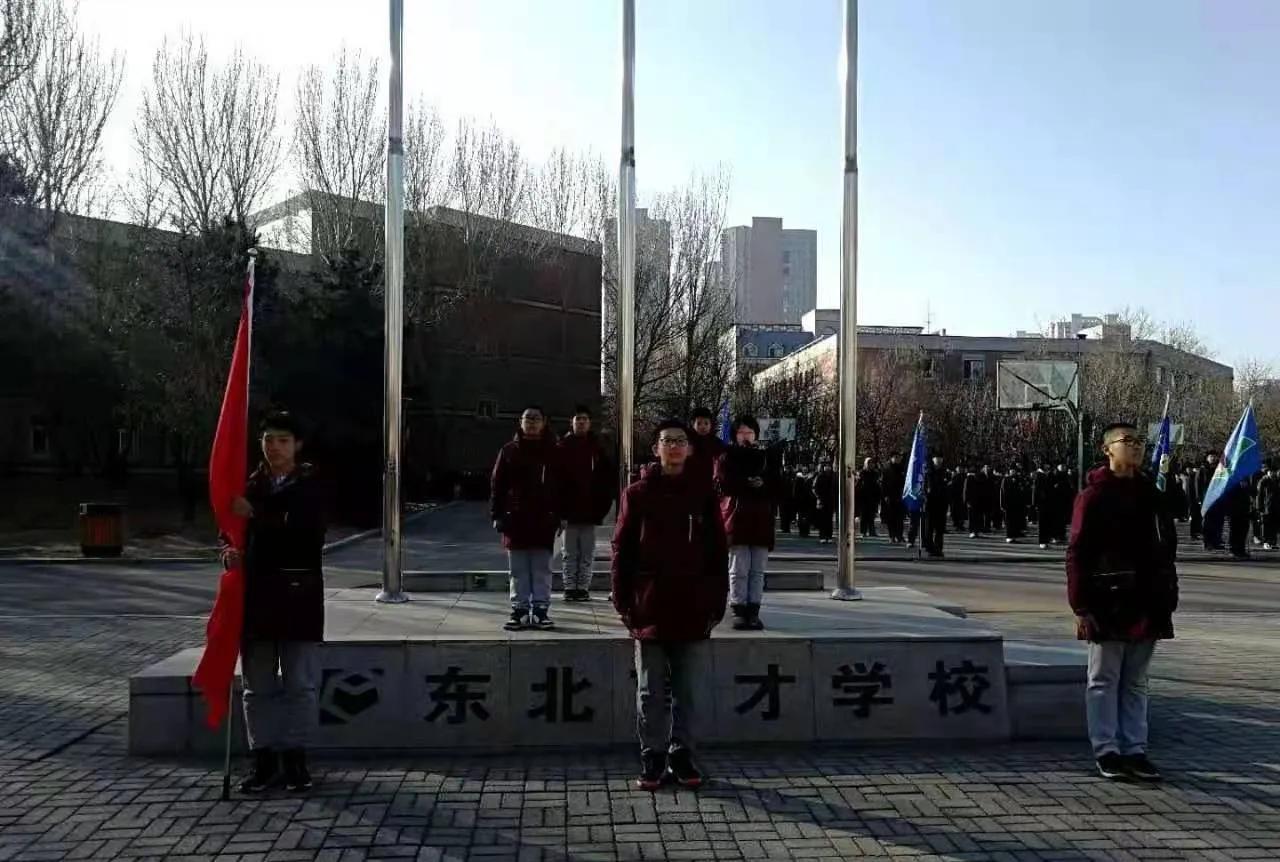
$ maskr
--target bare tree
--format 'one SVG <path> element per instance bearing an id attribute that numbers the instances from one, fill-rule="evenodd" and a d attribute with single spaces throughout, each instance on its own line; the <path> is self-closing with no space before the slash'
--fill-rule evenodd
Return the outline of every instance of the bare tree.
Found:
<path id="1" fill-rule="evenodd" d="M 0 72 L 0 97 L 35 64 L 41 40 L 38 24 L 37 0 L 0 0 Z"/>
<path id="2" fill-rule="evenodd" d="M 48 216 L 69 212 L 82 212 L 88 204 L 101 168 L 100 145 L 103 130 L 115 104 L 121 81 L 124 59 L 117 52 L 104 58 L 96 39 L 91 40 L 79 31 L 76 6 L 67 6 L 60 0 L 46 0 L 34 28 L 39 41 L 35 49 L 37 57 L 27 72 L 7 92 L 0 109 L 0 124 L 5 148 L 23 162 L 35 203 Z"/>
<path id="3" fill-rule="evenodd" d="M 281 148 L 276 109 L 279 78 L 238 50 L 223 68 L 211 68 L 206 45 L 187 33 L 171 45 L 167 40 L 158 50 L 153 63 L 151 86 L 143 94 L 143 103 L 134 130 L 136 146 L 142 158 L 159 179 L 163 194 L 163 209 L 168 220 L 181 231 L 210 231 L 226 217 L 243 222 L 258 204 L 279 169 Z"/>
<path id="4" fill-rule="evenodd" d="M 430 207 L 443 203 L 448 192 L 443 163 L 445 131 L 439 111 L 419 97 L 410 103 L 404 128 L 405 198 L 406 214 L 411 225 L 418 222 Z"/>
<path id="5" fill-rule="evenodd" d="M 344 46 L 327 67 L 311 66 L 302 72 L 297 85 L 297 115 L 294 138 L 296 167 L 311 213 L 319 255 L 329 263 L 348 248 L 357 247 L 372 261 L 381 233 L 371 228 L 376 219 L 371 218 L 371 205 L 383 199 L 386 131 L 385 114 L 379 107 L 379 64 L 376 58 L 365 62 L 358 51 L 350 54 Z"/>

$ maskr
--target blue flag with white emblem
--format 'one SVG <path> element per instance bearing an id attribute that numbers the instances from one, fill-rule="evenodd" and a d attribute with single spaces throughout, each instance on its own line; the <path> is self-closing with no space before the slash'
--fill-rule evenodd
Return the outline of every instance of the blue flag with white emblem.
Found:
<path id="1" fill-rule="evenodd" d="M 1166 488 L 1171 456 L 1171 422 L 1168 411 L 1169 403 L 1169 396 L 1167 395 L 1163 418 L 1160 426 L 1152 458 L 1152 469 L 1158 489 L 1163 492 Z"/>
<path id="2" fill-rule="evenodd" d="M 731 430 L 730 407 L 729 400 L 725 399 L 722 405 L 718 419 L 719 427 L 719 435 L 721 440 L 726 443 L 730 443 L 732 434 Z"/>
<path id="3" fill-rule="evenodd" d="M 1261 470 L 1262 462 L 1258 431 L 1252 402 L 1250 401 L 1225 446 L 1222 457 L 1205 493 L 1202 509 L 1202 513 L 1207 514 L 1212 507 L 1227 491 L 1245 481 Z"/>
<path id="4" fill-rule="evenodd" d="M 924 508 L 924 487 L 927 458 L 923 412 L 921 412 L 915 430 L 902 493 L 902 501 L 909 512 L 918 513 Z"/>

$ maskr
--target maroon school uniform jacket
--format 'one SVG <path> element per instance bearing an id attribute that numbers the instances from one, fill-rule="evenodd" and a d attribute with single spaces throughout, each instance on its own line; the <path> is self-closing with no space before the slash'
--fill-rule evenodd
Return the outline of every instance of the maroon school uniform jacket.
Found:
<path id="1" fill-rule="evenodd" d="M 773 503 L 774 490 L 767 464 L 767 454 L 764 450 L 740 446 L 732 446 L 717 460 L 715 472 L 715 485 L 720 498 L 720 509 L 730 546 L 766 547 L 772 552 L 775 542 Z M 748 480 L 753 477 L 759 477 L 764 483 L 759 489 L 751 487 Z"/>
<path id="2" fill-rule="evenodd" d="M 491 477 L 491 517 L 502 534 L 504 547 L 510 550 L 552 549 L 559 525 L 558 460 L 554 438 L 548 435 L 535 439 L 526 439 L 517 433 L 516 438 L 503 446 L 498 455 Z"/>
<path id="3" fill-rule="evenodd" d="M 1178 604 L 1178 585 L 1174 561 L 1176 540 L 1167 510 L 1159 504 L 1155 486 L 1147 477 L 1119 478 L 1104 466 L 1089 472 L 1087 486 L 1075 499 L 1070 538 L 1066 556 L 1069 604 L 1076 615 L 1092 617 L 1100 630 L 1087 632 L 1083 624 L 1078 634 L 1081 639 L 1131 641 L 1173 638 L 1172 615 Z M 1105 592 L 1100 574 L 1128 572 L 1133 574 L 1133 587 L 1118 595 Z"/>
<path id="4" fill-rule="evenodd" d="M 703 482 L 709 487 L 713 487 L 715 467 L 719 458 L 729 447 L 712 432 L 705 435 L 690 431 L 688 435 L 691 443 L 691 454 L 684 469 L 694 478 Z"/>
<path id="5" fill-rule="evenodd" d="M 715 495 L 709 484 L 686 472 L 676 476 L 663 475 L 660 465 L 646 467 L 640 480 L 626 488 L 622 496 L 613 542 L 612 602 L 634 639 L 684 642 L 706 639 L 724 616 L 728 589 L 726 539 Z"/>
<path id="6" fill-rule="evenodd" d="M 617 480 L 613 467 L 594 432 L 580 437 L 570 432 L 559 440 L 560 474 L 561 518 L 573 525 L 598 525 L 602 523 L 613 501 Z"/>

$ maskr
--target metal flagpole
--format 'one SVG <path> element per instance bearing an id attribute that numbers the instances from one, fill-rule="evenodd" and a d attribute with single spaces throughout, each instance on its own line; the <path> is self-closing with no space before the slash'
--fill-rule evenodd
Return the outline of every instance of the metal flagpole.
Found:
<path id="1" fill-rule="evenodd" d="M 403 236 L 404 232 L 402 112 L 403 102 L 401 61 L 402 54 L 403 0 L 390 0 L 390 70 L 388 112 L 387 189 L 385 210 L 386 250 L 385 281 L 385 372 L 384 438 L 385 444 L 383 526 L 383 583 L 375 601 L 387 603 L 404 603 L 410 598 L 403 592 L 401 528 L 402 357 L 404 316 L 403 299 Z"/>
<path id="2" fill-rule="evenodd" d="M 845 0 L 844 52 L 843 56 L 844 90 L 844 122 L 843 215 L 841 257 L 841 318 L 838 342 L 840 485 L 839 508 L 839 545 L 836 587 L 830 598 L 847 601 L 861 599 L 862 595 L 855 587 L 855 565 L 854 544 L 855 526 L 854 485 L 856 465 L 857 328 L 857 0 Z"/>
<path id="3" fill-rule="evenodd" d="M 634 463 L 635 274 L 636 268 L 634 78 L 635 44 L 635 0 L 623 0 L 622 119 L 618 199 L 618 258 L 619 276 L 617 320 L 618 334 L 618 378 L 616 387 L 620 454 L 620 482 L 624 488 L 630 481 Z"/>

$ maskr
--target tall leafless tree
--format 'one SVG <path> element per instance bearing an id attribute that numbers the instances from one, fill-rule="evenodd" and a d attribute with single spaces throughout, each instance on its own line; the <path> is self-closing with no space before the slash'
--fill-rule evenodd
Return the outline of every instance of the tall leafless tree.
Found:
<path id="1" fill-rule="evenodd" d="M 100 145 L 102 134 L 117 99 L 123 68 L 123 57 L 117 53 L 104 57 L 97 41 L 80 33 L 76 5 L 66 6 L 62 0 L 45 0 L 34 27 L 38 40 L 34 65 L 8 89 L 0 103 L 0 130 L 5 148 L 17 157 L 25 168 L 35 204 L 48 215 L 84 211 L 101 169 Z"/>
<path id="2" fill-rule="evenodd" d="M 154 57 L 151 85 L 143 92 L 143 102 L 133 133 L 141 157 L 160 180 L 167 219 L 181 231 L 209 231 L 226 217 L 244 221 L 258 206 L 280 167 L 281 142 L 277 118 L 278 76 L 237 50 L 223 67 L 211 67 L 205 42 L 187 33 L 172 44 L 166 40 Z"/>
<path id="3" fill-rule="evenodd" d="M 385 111 L 380 108 L 379 62 L 376 58 L 365 61 L 359 52 L 349 52 L 344 46 L 327 66 L 312 65 L 303 71 L 297 85 L 297 116 L 294 133 L 296 168 L 311 215 L 317 253 L 328 263 L 349 248 L 358 248 L 371 261 L 382 242 L 372 207 L 383 199 L 386 134 Z"/>
<path id="4" fill-rule="evenodd" d="M 0 0 L 0 97 L 35 64 L 41 40 L 38 26 L 39 16 L 37 0 Z"/>
<path id="5" fill-rule="evenodd" d="M 410 102 L 404 130 L 405 205 L 408 224 L 417 225 L 428 209 L 444 202 L 448 192 L 443 160 L 444 156 L 445 129 L 438 110 L 420 97 Z"/>

